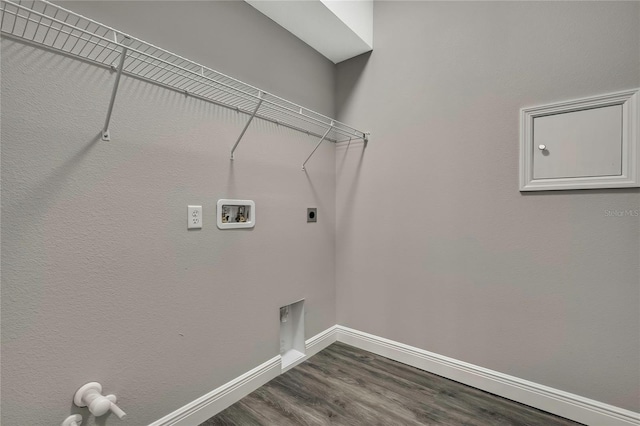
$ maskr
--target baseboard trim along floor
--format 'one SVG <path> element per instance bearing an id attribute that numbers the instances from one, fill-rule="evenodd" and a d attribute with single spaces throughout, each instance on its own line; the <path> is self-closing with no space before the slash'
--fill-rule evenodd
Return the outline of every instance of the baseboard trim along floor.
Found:
<path id="1" fill-rule="evenodd" d="M 337 340 L 350 345 L 441 376 L 547 412 L 589 425 L 625 426 L 640 425 L 640 414 L 573 394 L 508 375 L 397 342 L 356 330 L 337 325 Z"/>
<path id="2" fill-rule="evenodd" d="M 280 354 L 239 377 L 221 386 L 149 425 L 150 426 L 195 426 L 214 416 L 260 387 L 272 379 L 294 367 L 333 343 L 337 340 L 337 326 L 333 326 L 328 329 L 305 341 L 306 354 L 283 369 Z"/>
<path id="3" fill-rule="evenodd" d="M 488 392 L 588 425 L 627 426 L 633 425 L 640 426 L 640 414 L 498 372 L 370 334 L 342 326 L 336 325 L 305 341 L 306 355 L 282 370 L 280 355 L 276 356 L 250 371 L 171 413 L 148 426 L 195 426 L 212 417 L 269 381 L 324 349 L 336 341 L 344 343 Z"/>

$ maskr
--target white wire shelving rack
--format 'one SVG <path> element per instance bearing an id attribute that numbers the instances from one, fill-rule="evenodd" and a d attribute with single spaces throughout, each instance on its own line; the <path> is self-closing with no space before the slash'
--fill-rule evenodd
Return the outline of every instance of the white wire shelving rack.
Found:
<path id="1" fill-rule="evenodd" d="M 63 54 L 70 55 L 112 69 L 116 74 L 105 121 L 101 131 L 102 140 L 110 140 L 109 126 L 121 75 L 123 74 L 156 84 L 249 115 L 246 124 L 231 150 L 231 159 L 254 117 L 265 120 L 320 138 L 314 149 L 302 165 L 302 170 L 323 141 L 340 142 L 355 140 L 368 140 L 368 134 L 338 121 L 291 102 L 129 35 L 44 0 L 0 0 L 0 31 L 2 35 L 21 39 Z"/>

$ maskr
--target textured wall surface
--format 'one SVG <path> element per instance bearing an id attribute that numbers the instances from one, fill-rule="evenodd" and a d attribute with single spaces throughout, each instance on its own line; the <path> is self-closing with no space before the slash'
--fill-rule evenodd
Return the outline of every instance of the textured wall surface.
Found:
<path id="1" fill-rule="evenodd" d="M 230 163 L 229 152 L 247 117 L 124 76 L 112 120 L 112 142 L 98 141 L 114 77 L 109 71 L 5 38 L 1 44 L 2 234 L 2 425 L 55 425 L 73 411 L 71 395 L 84 381 L 97 380 L 119 397 L 132 425 L 148 424 L 278 354 L 278 306 L 306 297 L 307 338 L 335 324 L 337 295 L 338 323 L 628 409 L 640 411 L 640 218 L 608 216 L 606 211 L 640 209 L 639 190 L 599 190 L 525 194 L 517 192 L 518 108 L 640 86 L 640 2 L 584 3 L 471 3 L 375 2 L 375 51 L 339 65 L 334 97 L 335 66 L 244 2 L 96 2 L 65 2 L 64 6 L 331 116 L 336 106 L 341 120 L 373 132 L 371 144 L 322 145 L 303 174 L 299 168 L 317 139 L 256 120 Z M 259 214 L 254 230 L 220 231 L 215 226 L 215 202 L 220 198 L 254 198 Z M 186 231 L 186 205 L 203 204 L 205 229 Z M 319 223 L 307 225 L 304 214 L 307 206 L 319 207 Z"/>
<path id="2" fill-rule="evenodd" d="M 77 1 L 55 1 L 63 7 L 151 43 L 267 91 L 326 115 L 333 116 L 334 101 L 333 88 L 335 77 L 335 66 L 327 59 L 242 0 L 218 1 L 183 0 L 165 1 L 123 1 L 101 0 Z"/>
<path id="3" fill-rule="evenodd" d="M 116 393 L 131 425 L 146 425 L 279 354 L 279 307 L 305 297 L 307 338 L 335 324 L 335 146 L 325 143 L 308 164 L 306 175 L 299 168 L 318 139 L 256 119 L 230 162 L 229 153 L 247 117 L 135 79 L 123 77 L 112 120 L 110 143 L 98 140 L 115 75 L 102 68 L 3 38 L 2 53 L 2 426 L 58 424 L 74 410 L 71 399 L 76 388 L 88 381 L 100 381 L 108 393 Z M 82 13 L 239 77 L 264 88 L 332 114 L 334 65 L 243 2 L 140 2 L 77 3 Z M 215 224 L 215 203 L 220 198 L 246 198 L 255 200 L 258 216 L 253 230 L 218 230 Z M 187 204 L 203 204 L 205 228 L 191 232 L 186 229 Z M 319 222 L 306 224 L 306 207 L 318 207 Z M 84 424 L 121 424 L 113 415 L 106 420 L 87 419 Z M 193 46 L 188 29 L 197 32 L 203 45 Z M 169 29 L 175 30 L 169 38 L 160 38 Z M 206 19 L 209 25 L 189 26 Z"/>
<path id="4" fill-rule="evenodd" d="M 461 360 L 635 411 L 640 410 L 640 217 L 607 217 L 607 211 L 640 209 L 639 190 L 597 190 L 520 193 L 518 189 L 518 110 L 522 107 L 640 87 L 640 2 L 376 2 L 374 10 L 374 52 L 338 65 L 337 102 L 338 118 L 373 132 L 367 148 L 357 145 L 337 147 L 337 249 L 338 323 Z"/>

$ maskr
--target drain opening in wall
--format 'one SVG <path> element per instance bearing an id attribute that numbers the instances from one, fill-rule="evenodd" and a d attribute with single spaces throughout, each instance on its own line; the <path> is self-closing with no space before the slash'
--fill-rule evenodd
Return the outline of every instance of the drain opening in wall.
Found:
<path id="1" fill-rule="evenodd" d="M 280 351 L 282 367 L 283 371 L 292 367 L 304 359 L 306 350 L 305 345 L 304 316 L 304 299 L 300 301 L 281 307 L 279 311 L 280 323 Z"/>

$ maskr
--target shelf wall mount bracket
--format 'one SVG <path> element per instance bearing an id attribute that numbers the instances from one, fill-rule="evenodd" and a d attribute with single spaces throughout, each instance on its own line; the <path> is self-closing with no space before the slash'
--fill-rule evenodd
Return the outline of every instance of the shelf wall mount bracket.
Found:
<path id="1" fill-rule="evenodd" d="M 331 125 L 330 126 L 326 131 L 313 150 L 307 158 L 302 165 L 302 171 L 306 171 L 305 167 L 310 158 L 311 158 L 322 143 L 326 138 L 333 128 L 335 123 L 333 122 L 335 121 L 331 121 Z"/>
<path id="2" fill-rule="evenodd" d="M 122 50 L 120 54 L 119 63 L 116 72 L 117 72 L 107 112 L 107 114 L 103 128 L 101 132 L 101 139 L 104 141 L 111 141 L 110 137 L 109 126 L 112 113 L 115 102 L 116 97 L 119 86 L 120 79 L 124 68 L 124 63 L 127 56 L 128 49 L 127 49 L 126 45 L 122 45 Z M 117 35 L 114 31 L 114 40 L 116 44 L 118 44 Z M 124 42 L 130 41 L 129 37 L 124 37 Z"/>
<path id="3" fill-rule="evenodd" d="M 234 161 L 234 152 L 239 144 L 252 121 L 255 117 L 264 99 L 263 96 L 263 92 L 259 92 L 258 97 L 258 102 L 251 115 L 244 127 L 242 131 L 234 145 L 231 151 L 231 155 L 230 159 Z"/>

